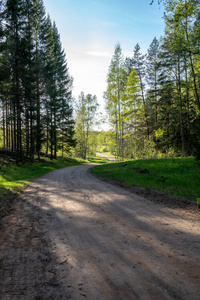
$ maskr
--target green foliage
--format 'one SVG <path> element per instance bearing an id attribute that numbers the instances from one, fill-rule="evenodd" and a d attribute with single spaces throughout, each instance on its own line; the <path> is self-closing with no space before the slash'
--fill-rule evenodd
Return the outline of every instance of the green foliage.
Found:
<path id="1" fill-rule="evenodd" d="M 100 157 L 96 156 L 98 157 L 88 158 L 86 160 L 84 159 L 78 159 L 78 161 L 82 164 L 103 164 L 108 162 L 108 159 L 107 159 L 103 157 Z"/>
<path id="2" fill-rule="evenodd" d="M 105 179 L 112 179 L 120 181 L 125 184 L 139 187 L 152 189 L 161 192 L 165 193 L 169 195 L 175 196 L 195 202 L 199 198 L 200 192 L 200 170 L 194 158 L 176 158 L 172 159 L 159 159 L 141 160 L 127 161 L 124 163 L 116 163 L 108 164 L 101 166 L 94 167 L 92 170 L 93 173 Z"/>
<path id="3" fill-rule="evenodd" d="M 78 100 L 76 104 L 76 113 L 75 128 L 76 132 L 75 136 L 76 140 L 75 155 L 84 159 L 91 155 L 95 155 L 96 151 L 96 134 L 93 130 L 92 132 L 92 128 L 97 122 L 97 111 L 99 104 L 98 104 L 96 96 L 91 96 L 93 95 L 89 94 L 85 96 L 83 92 L 80 95 Z"/>
<path id="4" fill-rule="evenodd" d="M 140 152 L 138 156 L 142 158 L 142 157 L 146 159 L 156 158 L 157 157 L 156 146 L 155 141 L 154 143 L 153 138 L 150 137 L 149 139 L 145 138 L 144 141 L 144 146 L 141 151 L 141 155 L 140 156 Z"/>
<path id="5" fill-rule="evenodd" d="M 200 65 L 199 61 L 200 55 L 199 51 L 200 25 L 199 19 L 200 11 L 199 1 L 193 0 L 189 1 L 181 0 L 176 0 L 172 1 L 164 1 L 165 11 L 164 19 L 165 21 L 165 35 L 159 40 L 155 37 L 149 47 L 146 55 L 140 52 L 140 47 L 137 43 L 133 51 L 133 56 L 123 61 L 122 51 L 119 45 L 116 46 L 114 55 L 111 61 L 107 83 L 106 97 L 107 111 L 113 131 L 111 142 L 106 145 L 106 150 L 116 154 L 120 159 L 131 158 L 167 157 L 172 155 L 184 157 L 194 155 L 199 161 L 200 153 L 199 130 L 200 98 Z"/>
<path id="6" fill-rule="evenodd" d="M 200 164 L 200 116 L 198 116 L 198 117 L 194 122 L 192 125 L 192 139 L 193 149 L 193 153 L 195 157 L 199 164 Z"/>
<path id="7" fill-rule="evenodd" d="M 104 153 L 109 155 L 111 154 L 112 155 L 116 156 L 115 138 L 115 134 L 111 129 L 110 131 L 104 132 L 105 131 L 98 132 L 97 137 L 97 146 L 96 148 L 97 152 Z M 108 152 L 111 153 L 109 154 L 108 154 Z"/>
<path id="8" fill-rule="evenodd" d="M 116 44 L 114 53 L 109 67 L 109 71 L 107 77 L 107 89 L 105 93 L 106 107 L 106 111 L 108 112 L 109 120 L 115 134 L 115 149 L 117 157 L 123 157 L 123 147 L 122 142 L 123 136 L 122 138 L 123 132 L 123 117 L 122 113 L 123 109 L 123 100 L 125 96 L 125 88 L 127 80 L 127 71 L 125 66 L 121 48 L 120 44 Z"/>

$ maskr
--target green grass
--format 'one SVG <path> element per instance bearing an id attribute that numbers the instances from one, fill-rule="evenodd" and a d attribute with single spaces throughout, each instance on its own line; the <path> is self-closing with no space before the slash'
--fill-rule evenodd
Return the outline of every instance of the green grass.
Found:
<path id="1" fill-rule="evenodd" d="M 17 166 L 12 164 L 8 164 L 1 167 L 0 172 L 0 215 L 5 213 L 12 207 L 11 202 L 13 194 L 20 193 L 23 188 L 33 179 L 53 170 L 68 166 L 84 164 L 95 164 L 104 163 L 109 160 L 102 158 L 90 158 L 86 160 L 77 159 L 71 158 L 61 158 L 61 157 L 56 160 L 52 160 L 46 158 L 39 162 L 35 162 L 31 164 L 20 164 Z"/>
<path id="2" fill-rule="evenodd" d="M 65 166 L 76 165 L 81 163 L 78 160 L 69 158 L 59 158 L 56 160 L 51 161 L 50 159 L 46 158 L 39 162 L 35 162 L 31 164 L 20 164 L 17 166 L 13 164 L 9 164 L 1 166 L 0 173 L 0 210 L 6 204 L 12 196 L 13 193 L 18 193 L 26 186 L 29 181 L 46 173 Z"/>
<path id="3" fill-rule="evenodd" d="M 98 156 L 93 158 L 88 158 L 87 160 L 79 159 L 79 162 L 82 164 L 102 164 L 108 162 L 108 159 L 104 158 L 99 156 L 98 158 Z"/>
<path id="4" fill-rule="evenodd" d="M 108 164 L 101 166 L 97 166 L 92 169 L 92 172 L 101 178 L 108 179 L 118 180 L 127 185 L 131 185 L 144 188 L 147 188 L 184 199 L 190 200 L 197 203 L 198 199 L 200 199 L 200 168 L 194 158 L 176 158 L 172 159 L 158 159 L 140 160 L 128 161 L 117 163 Z"/>

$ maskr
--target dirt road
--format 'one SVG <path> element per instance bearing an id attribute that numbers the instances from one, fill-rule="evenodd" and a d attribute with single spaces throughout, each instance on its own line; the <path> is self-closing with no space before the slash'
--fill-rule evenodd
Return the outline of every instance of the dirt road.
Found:
<path id="1" fill-rule="evenodd" d="M 154 203 L 118 187 L 104 182 L 94 177 L 90 172 L 91 166 L 85 165 L 64 168 L 47 174 L 32 182 L 20 197 L 15 211 L 9 216 L 2 219 L 1 226 L 0 249 L 0 300 L 45 299 L 85 299 L 100 300 L 153 299 L 160 300 L 171 299 L 200 300 L 200 255 L 199 215 L 180 209 L 168 208 L 163 205 Z"/>
<path id="2" fill-rule="evenodd" d="M 108 159 L 110 163 L 111 162 L 116 162 L 117 160 L 115 157 L 100 153 L 96 153 L 97 155 Z"/>

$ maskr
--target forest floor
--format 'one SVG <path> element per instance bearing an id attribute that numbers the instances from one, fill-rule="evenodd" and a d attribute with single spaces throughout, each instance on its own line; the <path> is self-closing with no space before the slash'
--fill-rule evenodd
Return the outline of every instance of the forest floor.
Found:
<path id="1" fill-rule="evenodd" d="M 98 179 L 90 173 L 91 165 L 76 165 L 56 170 L 33 180 L 23 192 L 15 201 L 15 209 L 7 216 L 1 218 L 0 227 L 0 300 L 23 300 L 36 299 L 40 300 L 71 299 L 111 300 L 148 299 L 171 299 L 200 300 L 200 295 L 199 283 L 200 279 L 200 258 L 199 211 L 185 208 L 174 204 L 168 205 L 164 202 L 156 203 L 147 197 L 143 197 L 123 188 Z"/>

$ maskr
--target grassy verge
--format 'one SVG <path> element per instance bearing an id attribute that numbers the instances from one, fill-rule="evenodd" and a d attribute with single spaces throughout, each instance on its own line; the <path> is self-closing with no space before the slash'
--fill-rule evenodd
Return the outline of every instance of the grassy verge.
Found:
<path id="1" fill-rule="evenodd" d="M 68 166 L 84 164 L 97 164 L 107 162 L 107 159 L 99 158 L 91 158 L 87 160 L 76 159 L 70 158 L 61 158 L 61 157 L 56 160 L 51 161 L 50 159 L 46 158 L 41 161 L 35 162 L 31 164 L 21 164 L 17 166 L 13 164 L 8 164 L 1 167 L 0 172 L 0 215 L 6 214 L 12 207 L 12 201 L 13 195 L 17 194 L 33 179 L 53 170 Z"/>
<path id="2" fill-rule="evenodd" d="M 98 156 L 93 158 L 88 158 L 87 160 L 79 159 L 78 161 L 82 164 L 102 164 L 108 162 L 108 159 L 107 159 L 103 157 Z"/>
<path id="3" fill-rule="evenodd" d="M 148 188 L 157 191 L 170 195 L 179 197 L 183 199 L 189 200 L 198 204 L 200 197 L 200 169 L 194 158 L 175 158 L 173 159 L 159 159 L 139 160 L 108 164 L 101 166 L 97 166 L 92 169 L 92 172 L 103 179 L 110 179 L 120 181 L 125 184 L 144 188 Z"/>

